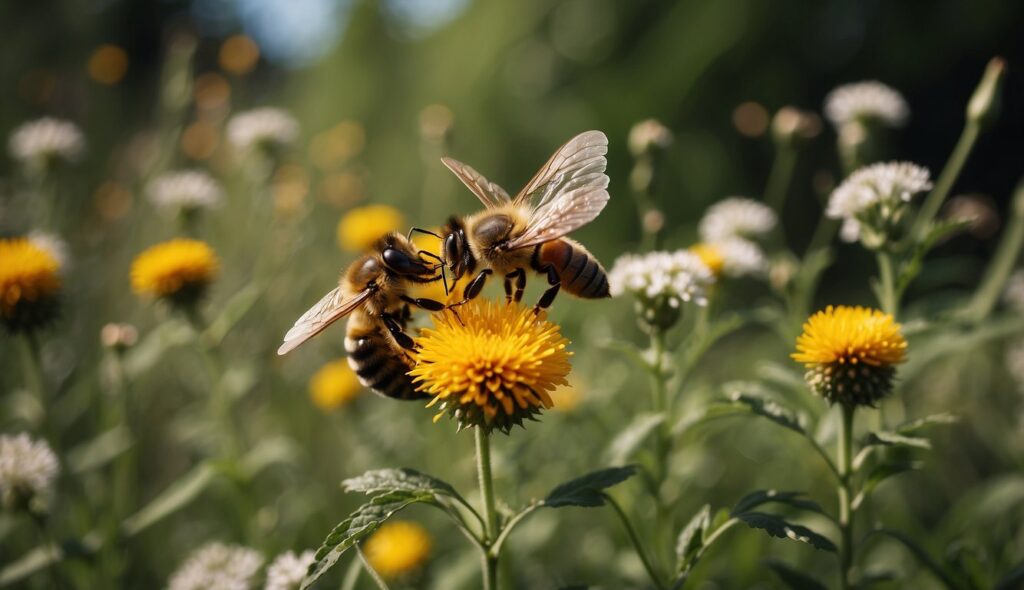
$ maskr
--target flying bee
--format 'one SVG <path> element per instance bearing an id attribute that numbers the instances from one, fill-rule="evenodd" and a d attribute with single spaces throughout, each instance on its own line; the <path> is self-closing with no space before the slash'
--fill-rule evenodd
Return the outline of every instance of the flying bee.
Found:
<path id="1" fill-rule="evenodd" d="M 607 274 L 600 262 L 579 243 L 564 236 L 596 218 L 608 201 L 606 166 L 607 138 L 601 131 L 588 131 L 575 136 L 560 148 L 513 199 L 505 190 L 485 178 L 469 166 L 450 158 L 442 158 L 443 163 L 486 205 L 483 211 L 462 218 L 452 217 L 442 231 L 441 260 L 457 281 L 465 274 L 480 271 L 465 285 L 460 305 L 479 295 L 489 275 L 496 273 L 504 276 L 506 297 L 519 303 L 525 290 L 527 268 L 546 276 L 549 286 L 536 305 L 537 310 L 549 307 L 560 289 L 582 298 L 601 298 L 609 296 Z"/>
<path id="2" fill-rule="evenodd" d="M 338 285 L 299 318 L 285 336 L 277 354 L 284 355 L 323 331 L 338 319 L 348 316 L 345 344 L 349 363 L 363 385 L 384 396 L 401 399 L 419 399 L 427 396 L 417 391 L 407 374 L 414 364 L 407 351 L 415 349 L 415 341 L 404 331 L 410 316 L 410 305 L 436 312 L 446 307 L 443 303 L 427 298 L 413 298 L 406 294 L 411 284 L 432 282 L 443 278 L 439 256 L 423 250 L 417 251 L 408 238 L 397 233 L 390 233 L 378 241 L 372 250 L 354 261 L 342 274 Z M 425 262 L 423 255 L 437 259 L 436 263 Z"/>

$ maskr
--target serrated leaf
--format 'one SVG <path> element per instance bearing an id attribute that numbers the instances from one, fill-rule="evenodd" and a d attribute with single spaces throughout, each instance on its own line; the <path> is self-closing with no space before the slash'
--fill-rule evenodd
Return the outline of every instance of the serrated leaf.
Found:
<path id="1" fill-rule="evenodd" d="M 853 509 L 856 510 L 877 486 L 890 477 L 903 473 L 921 468 L 922 462 L 889 462 L 877 465 L 870 471 L 864 482 L 860 491 L 854 499 L 852 503 Z"/>
<path id="2" fill-rule="evenodd" d="M 434 501 L 433 493 L 406 491 L 393 491 L 372 498 L 369 502 L 358 508 L 332 530 L 315 554 L 315 561 L 311 564 L 301 587 L 302 590 L 308 588 L 334 565 L 345 552 L 361 540 L 373 532 L 390 517 L 412 504 Z"/>
<path id="3" fill-rule="evenodd" d="M 867 445 L 898 446 L 910 447 L 928 450 L 932 448 L 929 440 L 924 438 L 908 436 L 894 432 L 879 431 L 869 433 L 865 438 L 862 444 Z"/>
<path id="4" fill-rule="evenodd" d="M 824 512 L 816 502 L 803 498 L 805 492 L 795 491 L 759 490 L 748 494 L 739 501 L 732 509 L 731 514 L 734 516 L 740 513 L 747 512 L 768 503 L 779 503 L 803 510 L 824 514 Z"/>
<path id="5" fill-rule="evenodd" d="M 780 561 L 774 559 L 764 560 L 764 565 L 773 571 L 783 584 L 792 590 L 827 590 L 828 587 L 800 571 L 795 569 Z"/>
<path id="6" fill-rule="evenodd" d="M 802 525 L 790 523 L 778 515 L 759 512 L 744 512 L 733 516 L 742 521 L 752 528 L 762 529 L 771 536 L 779 538 L 786 538 L 800 542 L 806 543 L 817 549 L 832 552 L 838 551 L 835 544 L 827 538 Z"/>
<path id="7" fill-rule="evenodd" d="M 946 413 L 939 413 L 907 422 L 897 427 L 896 432 L 905 435 L 911 435 L 930 426 L 937 425 L 944 425 L 953 424 L 959 422 L 960 418 L 954 414 Z"/>
<path id="8" fill-rule="evenodd" d="M 368 494 L 375 494 L 394 491 L 424 492 L 456 498 L 461 498 L 457 491 L 448 483 L 410 468 L 384 469 L 368 471 L 360 476 L 344 480 L 341 485 L 346 492 L 354 492 Z"/>
<path id="9" fill-rule="evenodd" d="M 665 422 L 665 414 L 641 414 L 636 416 L 630 424 L 615 437 L 609 445 L 606 454 L 610 463 L 622 463 L 630 459 L 632 455 L 636 452 L 651 433 L 658 427 Z"/>
<path id="10" fill-rule="evenodd" d="M 636 472 L 636 467 L 630 466 L 608 468 L 589 473 L 583 476 L 560 485 L 553 489 L 543 501 L 544 505 L 550 507 L 578 506 L 587 507 L 596 507 L 604 505 L 603 490 L 618 484 L 633 476 Z"/>
<path id="11" fill-rule="evenodd" d="M 705 504 L 691 519 L 678 536 L 676 545 L 677 571 L 683 571 L 703 545 L 706 532 L 710 523 L 710 505 Z"/>
<path id="12" fill-rule="evenodd" d="M 712 404 L 705 413 L 705 419 L 741 414 L 749 414 L 766 418 L 783 427 L 806 436 L 806 431 L 800 423 L 795 412 L 773 400 L 738 393 L 731 396 L 728 401 Z"/>

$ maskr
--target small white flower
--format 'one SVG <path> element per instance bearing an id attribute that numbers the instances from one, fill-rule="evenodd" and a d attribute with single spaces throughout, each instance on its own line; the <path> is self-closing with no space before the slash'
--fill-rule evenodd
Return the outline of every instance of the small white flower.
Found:
<path id="1" fill-rule="evenodd" d="M 866 81 L 839 86 L 826 96 L 824 110 L 826 116 L 837 128 L 858 119 L 874 119 L 893 127 L 902 126 L 909 117 L 909 109 L 905 100 L 901 94 L 892 88 L 878 81 Z"/>
<path id="2" fill-rule="evenodd" d="M 721 243 L 737 238 L 755 238 L 765 235 L 773 229 L 777 222 L 777 217 L 770 207 L 754 200 L 738 197 L 729 197 L 711 206 L 706 212 L 699 225 L 699 231 L 702 241 L 709 243 Z"/>
<path id="3" fill-rule="evenodd" d="M 239 149 L 246 150 L 266 144 L 288 144 L 295 140 L 298 135 L 299 129 L 297 121 L 287 112 L 273 107 L 263 107 L 239 113 L 233 116 L 227 125 L 226 133 L 230 143 Z"/>
<path id="4" fill-rule="evenodd" d="M 1024 312 L 1024 270 L 1016 270 L 1008 279 L 1003 294 L 1003 299 L 1006 304 L 1013 309 Z"/>
<path id="5" fill-rule="evenodd" d="M 314 551 L 307 550 L 297 556 L 292 550 L 279 555 L 267 568 L 265 590 L 298 590 L 310 565 L 314 562 Z"/>
<path id="6" fill-rule="evenodd" d="M 65 269 L 69 261 L 69 248 L 67 244 L 61 237 L 56 234 L 44 232 L 39 230 L 34 230 L 28 236 L 29 241 L 34 245 L 46 252 L 55 259 L 62 270 Z"/>
<path id="7" fill-rule="evenodd" d="M 58 460 L 46 441 L 42 440 L 34 441 L 25 432 L 17 435 L 0 435 L 0 500 L 4 503 L 22 498 L 45 497 L 51 494 L 53 484 L 59 469 Z"/>
<path id="8" fill-rule="evenodd" d="M 212 208 L 219 206 L 223 199 L 222 189 L 216 180 L 206 173 L 198 170 L 185 170 L 162 174 L 150 182 L 147 187 L 147 195 L 154 204 L 161 208 L 190 210 Z"/>
<path id="9" fill-rule="evenodd" d="M 22 124 L 11 135 L 9 141 L 9 151 L 13 157 L 25 163 L 52 158 L 61 158 L 67 161 L 73 161 L 81 155 L 85 146 L 85 141 L 80 129 L 73 123 L 48 117 Z"/>
<path id="10" fill-rule="evenodd" d="M 634 156 L 639 156 L 650 151 L 655 148 L 665 148 L 671 145 L 673 141 L 673 133 L 661 123 L 654 119 L 648 119 L 632 125 L 628 138 L 628 145 L 631 152 Z"/>
<path id="11" fill-rule="evenodd" d="M 738 239 L 732 239 L 724 242 L 711 245 L 721 255 L 723 262 L 722 270 L 724 274 L 733 277 L 760 275 L 767 271 L 767 260 L 762 250 L 758 245 L 746 240 Z"/>
<path id="12" fill-rule="evenodd" d="M 262 556 L 255 550 L 235 545 L 228 545 L 216 542 L 207 544 L 193 552 L 171 577 L 168 586 L 168 590 L 252 590 L 256 576 L 263 562 Z"/>
<path id="13" fill-rule="evenodd" d="M 682 302 L 693 302 L 699 305 L 705 305 L 707 301 L 705 293 L 706 289 L 714 280 L 711 272 L 694 253 L 683 250 L 672 252 L 654 252 L 643 255 L 623 255 L 616 260 L 609 275 L 610 291 L 613 296 L 619 296 L 625 293 L 632 294 L 642 301 L 653 304 L 663 299 L 673 308 L 678 308 Z"/>
<path id="14" fill-rule="evenodd" d="M 888 221 L 907 203 L 916 195 L 931 188 L 930 175 L 927 169 L 908 162 L 888 162 L 875 164 L 861 168 L 853 173 L 838 187 L 831 194 L 826 211 L 827 217 L 844 220 L 840 236 L 847 241 L 855 241 L 860 235 L 861 225 L 864 221 L 863 217 L 870 213 L 881 221 Z"/>

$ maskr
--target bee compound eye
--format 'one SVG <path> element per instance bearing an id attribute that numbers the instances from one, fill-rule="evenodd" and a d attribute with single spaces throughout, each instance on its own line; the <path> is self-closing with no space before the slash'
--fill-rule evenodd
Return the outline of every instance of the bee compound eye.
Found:
<path id="1" fill-rule="evenodd" d="M 460 252 L 461 248 L 455 233 L 451 233 L 445 238 L 443 246 L 445 261 L 451 268 L 460 257 Z"/>

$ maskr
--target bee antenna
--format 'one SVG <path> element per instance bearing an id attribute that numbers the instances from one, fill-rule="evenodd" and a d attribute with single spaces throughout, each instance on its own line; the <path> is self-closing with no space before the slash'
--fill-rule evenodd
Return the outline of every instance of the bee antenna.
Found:
<path id="1" fill-rule="evenodd" d="M 409 231 L 407 235 L 407 239 L 411 240 L 411 237 L 414 232 L 421 233 L 433 236 L 439 239 L 442 239 L 442 236 L 432 231 L 424 229 L 417 227 L 412 227 Z"/>

